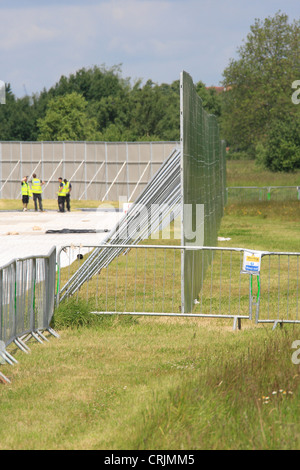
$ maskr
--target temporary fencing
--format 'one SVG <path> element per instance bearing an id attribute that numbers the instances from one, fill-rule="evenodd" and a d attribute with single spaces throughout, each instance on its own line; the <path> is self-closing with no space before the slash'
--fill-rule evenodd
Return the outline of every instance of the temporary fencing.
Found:
<path id="1" fill-rule="evenodd" d="M 181 208 L 180 201 L 180 150 L 174 149 L 159 171 L 153 177 L 137 200 L 124 215 L 114 229 L 109 233 L 103 242 L 108 244 L 117 246 L 117 249 L 113 247 L 105 251 L 100 247 L 95 249 L 89 256 L 85 263 L 75 272 L 62 289 L 60 293 L 61 300 L 67 296 L 77 291 L 83 283 L 90 279 L 94 274 L 108 264 L 123 251 L 125 244 L 129 247 L 133 246 L 146 239 L 153 233 L 170 225 L 170 222 L 174 220 L 180 212 Z"/>
<path id="2" fill-rule="evenodd" d="M 88 249 L 101 250 L 101 259 L 106 261 L 99 265 L 97 271 L 80 288 L 75 295 L 84 298 L 94 306 L 98 313 L 111 313 L 122 314 L 127 313 L 141 315 L 162 315 L 186 317 L 223 317 L 235 319 L 242 318 L 249 318 L 249 284 L 241 273 L 243 249 L 226 249 L 195 247 L 185 247 L 178 245 L 119 245 L 115 246 L 99 245 L 95 246 L 67 246 L 62 248 L 58 255 L 58 266 L 62 254 L 69 254 L 70 260 L 70 265 L 60 270 L 60 278 L 58 286 L 58 299 L 62 300 L 61 293 L 65 292 L 65 298 L 75 293 L 68 291 L 69 279 L 84 265 L 88 271 L 91 256 L 87 256 L 86 260 L 82 259 L 81 253 Z M 181 303 L 181 261 L 182 251 L 189 251 L 194 259 L 208 255 L 211 259 L 212 274 L 205 277 L 202 270 L 201 291 L 184 312 Z M 240 285 L 239 296 L 233 300 L 234 288 L 235 284 Z M 216 307 L 215 294 L 218 298 L 218 310 Z M 74 262 L 74 250 L 77 255 Z M 217 277 L 217 264 L 219 272 Z M 217 282 L 218 288 L 214 290 Z M 196 270 L 196 265 L 192 269 Z"/>
<path id="3" fill-rule="evenodd" d="M 20 182 L 25 175 L 31 177 L 34 172 L 44 181 L 43 192 L 43 198 L 56 199 L 57 193 L 57 177 L 63 176 L 73 183 L 72 198 L 82 200 L 119 200 L 123 195 L 129 200 L 134 201 L 139 195 L 170 153 L 173 147 L 180 147 L 180 142 L 69 142 L 52 142 L 0 141 L 0 198 L 9 199 L 19 198 L 21 194 Z M 273 201 L 300 200 L 300 186 L 229 186 L 226 190 L 229 202 Z M 218 144 L 216 138 L 218 134 L 214 133 L 209 145 L 214 142 Z M 205 142 L 209 143 L 209 139 L 204 139 L 202 144 L 203 152 Z M 202 135 L 198 132 L 197 140 Z M 214 117 L 210 116 L 209 120 L 213 121 Z"/>
<path id="4" fill-rule="evenodd" d="M 108 261 L 97 267 L 98 271 L 76 292 L 76 296 L 87 300 L 94 312 L 105 314 L 153 315 L 185 317 L 232 318 L 234 329 L 244 319 L 252 320 L 257 323 L 272 322 L 275 326 L 279 323 L 299 323 L 299 273 L 300 253 L 279 253 L 259 252 L 242 248 L 198 247 L 186 247 L 178 245 L 120 245 L 116 246 L 98 245 L 96 246 L 66 246 L 58 253 L 58 264 L 63 253 L 70 256 L 70 265 L 61 269 L 57 295 L 64 291 L 66 299 L 70 294 L 64 287 L 69 285 L 69 280 L 84 264 L 88 270 L 89 256 L 85 261 L 80 255 L 87 248 L 96 251 L 101 250 L 101 258 Z M 183 311 L 181 303 L 181 263 L 182 251 L 189 251 L 192 261 L 201 259 L 200 288 L 192 302 Z M 197 269 L 193 261 L 191 267 L 191 279 Z M 110 261 L 108 256 L 113 251 L 118 254 Z M 209 261 L 205 268 L 205 259 Z M 74 251 L 77 255 L 74 262 Z"/>
<path id="5" fill-rule="evenodd" d="M 43 197 L 49 199 L 56 199 L 57 195 L 58 177 L 67 178 L 72 184 L 72 198 L 82 200 L 115 201 L 124 196 L 129 200 L 134 201 L 171 152 L 178 142 L 97 142 L 79 141 L 53 142 L 0 142 L 0 198 L 10 199 L 19 198 L 21 191 L 20 183 L 23 177 L 29 175 L 29 180 L 34 172 L 46 183 L 43 187 Z"/>
<path id="6" fill-rule="evenodd" d="M 267 322 L 276 324 L 291 323 L 300 323 L 300 253 L 286 252 L 271 252 L 269 253 L 262 253 L 262 262 L 261 273 L 259 277 L 260 286 L 259 307 L 256 320 L 258 323 Z"/>
<path id="7" fill-rule="evenodd" d="M 56 247 L 53 247 L 47 256 L 40 255 L 14 260 L 0 268 L 0 290 L 1 294 L 0 315 L 0 341 L 3 346 L 0 351 L 0 356 L 2 360 L 11 364 L 16 361 L 6 350 L 7 346 L 14 342 L 16 346 L 25 352 L 28 352 L 28 347 L 23 340 L 26 336 L 33 336 L 37 341 L 42 342 L 46 337 L 42 334 L 45 330 L 57 337 L 57 335 L 54 330 L 49 326 L 54 312 L 56 279 Z"/>
<path id="8" fill-rule="evenodd" d="M 261 187 L 257 186 L 239 186 L 233 187 L 226 187 L 227 195 L 227 199 L 228 203 L 242 203 L 262 201 L 293 201 L 300 200 L 300 186 L 265 186 Z"/>
<path id="9" fill-rule="evenodd" d="M 195 89 L 192 79 L 186 72 L 182 72 L 180 84 L 181 145 L 180 150 L 176 147 L 147 185 L 126 215 L 104 241 L 110 245 L 120 245 L 119 251 L 114 249 L 108 250 L 95 249 L 86 261 L 72 276 L 59 294 L 62 301 L 67 295 L 73 294 L 100 269 L 109 264 L 123 250 L 122 245 L 133 246 L 147 238 L 159 227 L 169 225 L 171 220 L 176 220 L 177 215 L 181 216 L 180 238 L 182 246 L 215 246 L 226 197 L 225 184 L 225 143 L 220 140 L 218 125 L 215 116 L 209 115 L 204 111 L 201 100 Z M 188 312 L 201 287 L 201 280 L 209 264 L 210 259 L 206 252 L 203 260 L 197 252 L 192 254 L 189 250 L 181 250 L 181 293 L 180 308 L 183 313 Z"/>
<path id="10" fill-rule="evenodd" d="M 226 151 L 225 142 L 220 140 L 218 123 L 216 117 L 207 113 L 202 106 L 202 102 L 197 92 L 192 79 L 186 72 L 182 72 L 180 85 L 181 119 L 181 183 L 182 205 L 182 246 L 217 246 L 217 235 L 221 220 L 226 199 L 226 168 L 225 155 Z M 201 253 L 184 250 L 182 261 L 182 309 L 187 310 L 201 288 L 202 271 L 209 266 L 209 257 L 195 259 Z M 199 241 L 196 236 L 192 237 L 187 236 L 191 231 L 192 226 L 194 235 L 203 233 L 203 240 Z M 191 205 L 193 209 L 192 214 L 185 209 Z"/>

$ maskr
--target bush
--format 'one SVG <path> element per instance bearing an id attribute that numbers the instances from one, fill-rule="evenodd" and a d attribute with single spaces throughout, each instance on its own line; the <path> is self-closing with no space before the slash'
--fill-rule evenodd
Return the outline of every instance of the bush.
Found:
<path id="1" fill-rule="evenodd" d="M 249 153 L 245 151 L 239 151 L 229 150 L 226 154 L 226 160 L 249 160 L 253 159 L 253 156 Z"/>
<path id="2" fill-rule="evenodd" d="M 91 313 L 95 308 L 93 304 L 79 297 L 75 296 L 61 302 L 55 310 L 51 325 L 54 328 L 58 330 L 66 328 L 70 328 L 77 329 L 83 327 L 95 327 L 99 326 L 104 327 L 110 327 L 115 324 L 121 324 L 124 326 L 138 323 L 137 319 L 129 315 L 124 316 L 118 315 L 101 315 Z"/>
<path id="3" fill-rule="evenodd" d="M 290 172 L 300 168 L 300 137 L 299 132 L 300 118 L 296 116 L 291 117 L 283 121 L 279 120 L 273 123 L 268 133 L 264 144 L 260 143 L 256 148 L 258 161 L 264 165 L 268 169 L 275 172 L 279 171 Z"/>
<path id="4" fill-rule="evenodd" d="M 99 323 L 99 317 L 96 315 L 91 313 L 91 307 L 89 303 L 84 300 L 74 297 L 72 297 L 67 300 L 60 303 L 57 309 L 55 310 L 53 320 L 53 327 L 58 329 L 69 328 L 75 328 L 93 326 L 97 323 Z"/>

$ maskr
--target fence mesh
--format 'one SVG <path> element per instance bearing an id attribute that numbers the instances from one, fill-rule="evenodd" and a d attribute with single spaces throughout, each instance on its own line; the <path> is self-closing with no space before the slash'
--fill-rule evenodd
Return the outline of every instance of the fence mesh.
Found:
<path id="1" fill-rule="evenodd" d="M 203 108 L 201 99 L 197 93 L 191 77 L 186 72 L 182 72 L 181 77 L 181 143 L 182 175 L 182 246 L 189 246 L 203 245 L 208 246 L 217 246 L 217 237 L 226 197 L 226 183 L 225 142 L 220 140 L 218 124 L 215 116 L 208 114 Z M 199 253 L 195 254 L 187 250 L 183 252 L 182 267 L 182 311 L 190 311 L 194 301 L 198 296 L 201 286 L 202 275 L 209 264 L 209 257 L 201 258 Z M 203 240 L 198 240 L 196 235 L 192 238 L 190 233 L 197 234 L 203 233 Z M 203 206 L 203 212 L 197 210 Z"/>

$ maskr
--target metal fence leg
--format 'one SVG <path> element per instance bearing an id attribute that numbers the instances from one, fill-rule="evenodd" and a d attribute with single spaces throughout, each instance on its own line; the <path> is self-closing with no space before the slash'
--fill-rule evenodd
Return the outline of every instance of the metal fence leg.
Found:
<path id="1" fill-rule="evenodd" d="M 34 332 L 31 333 L 32 335 L 39 343 L 44 344 L 43 342 L 38 335 Z"/>
<path id="2" fill-rule="evenodd" d="M 13 365 L 14 363 L 15 362 L 11 360 L 6 354 L 6 352 L 0 351 L 0 358 L 1 356 L 3 360 L 10 365 Z"/>
<path id="3" fill-rule="evenodd" d="M 239 317 L 234 317 L 233 330 L 236 330 L 238 328 L 240 331 L 241 329 L 241 318 Z"/>
<path id="4" fill-rule="evenodd" d="M 48 329 L 47 327 L 47 331 L 55 337 L 58 338 L 60 338 L 59 334 L 53 330 L 53 329 L 49 327 Z"/>
<path id="5" fill-rule="evenodd" d="M 14 340 L 14 342 L 17 346 L 18 347 L 24 352 L 26 353 L 30 352 L 30 349 L 21 338 L 16 338 L 16 340 Z"/>
<path id="6" fill-rule="evenodd" d="M 6 383 L 10 384 L 11 382 L 4 374 L 0 372 L 0 380 L 1 378 L 3 382 Z"/>
<path id="7" fill-rule="evenodd" d="M 283 326 L 283 322 L 280 320 L 275 320 L 274 323 L 272 330 L 274 331 L 279 323 L 281 329 Z"/>
<path id="8" fill-rule="evenodd" d="M 41 331 L 37 330 L 36 332 L 38 336 L 40 336 L 41 339 L 47 342 L 49 342 L 49 340 L 43 335 Z"/>
<path id="9" fill-rule="evenodd" d="M 12 362 L 17 364 L 18 362 L 11 354 L 6 351 L 5 350 L 5 355 L 7 356 L 10 361 L 12 361 Z"/>
<path id="10" fill-rule="evenodd" d="M 19 349 L 27 354 L 28 354 L 28 350 L 26 350 L 26 349 L 16 338 L 14 341 L 15 344 Z"/>

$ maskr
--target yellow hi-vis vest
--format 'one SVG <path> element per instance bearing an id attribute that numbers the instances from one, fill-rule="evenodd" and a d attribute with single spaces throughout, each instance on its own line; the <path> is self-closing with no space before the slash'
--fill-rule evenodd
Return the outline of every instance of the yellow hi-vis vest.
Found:
<path id="1" fill-rule="evenodd" d="M 59 186 L 58 196 L 60 196 L 65 197 L 66 195 L 66 187 L 64 182 L 62 182 L 62 186 Z"/>
<path id="2" fill-rule="evenodd" d="M 32 192 L 37 194 L 41 194 L 42 192 L 42 188 L 40 179 L 36 178 L 33 178 L 31 182 L 32 186 Z"/>
<path id="3" fill-rule="evenodd" d="M 70 184 L 68 180 L 65 184 L 66 194 L 66 195 L 69 194 L 70 190 Z"/>
<path id="4" fill-rule="evenodd" d="M 24 181 L 21 186 L 21 192 L 22 196 L 31 196 L 32 192 L 31 194 L 31 189 L 28 183 Z"/>

